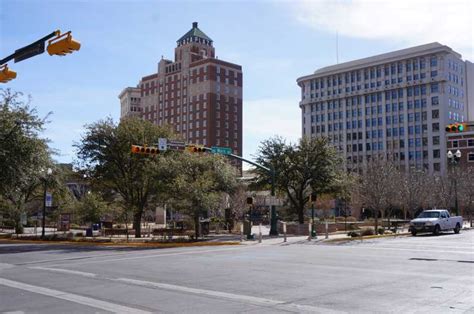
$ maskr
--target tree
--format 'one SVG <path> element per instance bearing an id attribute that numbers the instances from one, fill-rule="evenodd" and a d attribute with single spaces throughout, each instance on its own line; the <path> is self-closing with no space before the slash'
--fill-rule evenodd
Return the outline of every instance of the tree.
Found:
<path id="1" fill-rule="evenodd" d="M 399 194 L 397 198 L 398 200 L 398 204 L 403 210 L 404 214 L 404 218 L 406 221 L 408 213 L 413 218 L 417 210 L 421 207 L 425 207 L 429 197 L 430 191 L 430 180 L 425 172 L 417 169 L 410 169 L 409 172 L 400 174 L 398 183 L 399 189 L 398 188 Z"/>
<path id="2" fill-rule="evenodd" d="M 75 145 L 78 149 L 78 156 L 80 165 L 90 175 L 92 182 L 99 190 L 116 192 L 120 196 L 125 209 L 133 211 L 133 225 L 136 237 L 141 237 L 141 221 L 144 210 L 149 206 L 157 203 L 160 193 L 164 191 L 165 182 L 169 177 L 169 173 L 166 168 L 168 158 L 162 154 L 154 156 L 131 154 L 131 144 L 149 144 L 156 143 L 159 138 L 172 138 L 172 133 L 169 128 L 158 126 L 138 118 L 131 118 L 123 119 L 117 124 L 110 118 L 86 126 L 86 132 L 81 141 Z"/>
<path id="3" fill-rule="evenodd" d="M 246 187 L 244 184 L 240 183 L 236 187 L 233 192 L 229 196 L 229 208 L 226 209 L 226 219 L 227 227 L 229 232 L 233 230 L 234 224 L 236 220 L 242 219 L 244 212 L 248 210 Z"/>
<path id="4" fill-rule="evenodd" d="M 280 137 L 275 137 L 261 143 L 256 160 L 261 165 L 275 169 L 275 185 L 277 189 L 286 194 L 290 203 L 291 207 L 298 215 L 298 219 L 299 223 L 304 223 L 304 215 L 305 207 L 309 200 L 309 195 L 313 192 L 319 194 L 336 192 L 338 180 L 341 174 L 341 161 L 336 151 L 328 145 L 328 138 L 315 138 L 303 137 L 296 145 L 288 144 Z M 268 185 L 271 179 L 270 173 L 257 168 L 259 178 L 259 183 Z"/>
<path id="5" fill-rule="evenodd" d="M 108 212 L 108 206 L 106 202 L 102 198 L 99 194 L 95 193 L 88 193 L 79 201 L 78 201 L 76 209 L 76 213 L 79 217 L 79 221 L 84 224 L 90 224 L 99 222 L 101 218 L 104 214 Z"/>
<path id="6" fill-rule="evenodd" d="M 462 171 L 458 181 L 458 189 L 459 197 L 464 209 L 464 213 L 467 214 L 469 220 L 472 228 L 474 205 L 474 166 L 469 166 L 463 171 Z"/>
<path id="7" fill-rule="evenodd" d="M 396 179 L 398 174 L 398 170 L 393 162 L 380 158 L 374 158 L 369 161 L 365 170 L 364 174 L 360 176 L 358 187 L 358 196 L 365 207 L 370 209 L 373 211 L 375 220 L 375 230 L 377 233 L 378 227 L 378 222 L 379 214 L 382 213 L 382 219 L 386 208 L 393 205 L 393 192 L 398 188 L 396 185 Z"/>
<path id="8" fill-rule="evenodd" d="M 220 201 L 222 192 L 231 193 L 236 186 L 235 171 L 221 156 L 209 155 L 183 154 L 175 157 L 170 163 L 168 167 L 174 170 L 175 177 L 170 183 L 168 190 L 170 198 L 170 202 L 181 203 L 181 207 L 185 209 L 186 213 L 192 217 L 194 221 L 196 238 L 200 236 L 199 217 L 206 217 L 209 209 L 216 206 Z M 183 202 L 187 203 L 183 206 Z"/>
<path id="9" fill-rule="evenodd" d="M 37 197 L 44 175 L 44 169 L 52 166 L 47 140 L 40 137 L 47 117 L 40 119 L 35 108 L 30 108 L 31 99 L 24 100 L 21 93 L 6 90 L 0 90 L 0 199 L 2 199 L 2 212 L 12 221 L 17 232 L 21 232 L 20 217 L 25 211 L 25 206 Z"/>

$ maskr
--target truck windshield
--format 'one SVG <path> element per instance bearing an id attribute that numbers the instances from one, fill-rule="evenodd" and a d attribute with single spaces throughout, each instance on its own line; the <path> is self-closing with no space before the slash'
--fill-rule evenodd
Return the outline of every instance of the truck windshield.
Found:
<path id="1" fill-rule="evenodd" d="M 420 218 L 439 218 L 440 214 L 439 212 L 433 212 L 425 211 L 427 212 L 423 212 L 417 217 Z"/>

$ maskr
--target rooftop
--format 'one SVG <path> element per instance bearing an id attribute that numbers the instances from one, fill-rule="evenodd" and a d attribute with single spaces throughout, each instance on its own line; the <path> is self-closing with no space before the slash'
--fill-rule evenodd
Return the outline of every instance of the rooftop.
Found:
<path id="1" fill-rule="evenodd" d="M 381 54 L 379 55 L 369 57 L 351 61 L 329 66 L 318 69 L 311 75 L 305 76 L 298 79 L 298 81 L 305 78 L 328 74 L 331 73 L 346 71 L 357 68 L 360 68 L 369 65 L 374 65 L 374 63 L 382 63 L 387 62 L 387 60 L 399 59 L 403 59 L 418 55 L 424 53 L 428 53 L 437 51 L 442 50 L 449 52 L 461 57 L 461 55 L 452 50 L 450 47 L 441 44 L 436 42 L 426 44 L 408 48 Z"/>
<path id="2" fill-rule="evenodd" d="M 209 37 L 202 31 L 198 28 L 198 22 L 193 22 L 192 25 L 192 29 L 190 30 L 177 41 L 178 43 L 186 40 L 190 38 L 196 37 L 201 38 L 208 41 L 212 43 L 212 39 Z"/>

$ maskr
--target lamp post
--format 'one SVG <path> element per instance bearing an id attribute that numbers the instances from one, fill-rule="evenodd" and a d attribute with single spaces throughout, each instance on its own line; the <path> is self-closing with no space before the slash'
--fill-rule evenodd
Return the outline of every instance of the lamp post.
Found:
<path id="1" fill-rule="evenodd" d="M 311 205 L 311 237 L 316 238 L 317 238 L 317 234 L 316 233 L 314 220 L 315 218 L 314 204 L 316 201 L 317 197 L 316 193 L 312 193 L 310 197 Z"/>
<path id="2" fill-rule="evenodd" d="M 45 236 L 45 221 L 46 211 L 47 185 L 49 176 L 52 174 L 52 170 L 51 168 L 47 168 L 45 175 L 43 178 L 44 186 L 43 201 L 42 220 L 42 231 L 41 238 L 43 239 Z"/>
<path id="3" fill-rule="evenodd" d="M 450 151 L 447 152 L 447 157 L 450 162 L 453 166 L 453 167 L 457 165 L 462 155 L 461 151 L 459 149 L 454 153 L 453 153 Z M 451 169 L 453 169 L 452 172 L 454 177 L 453 179 L 455 195 L 455 211 L 457 217 L 459 214 L 458 202 L 457 189 L 457 179 L 454 175 L 454 168 Z"/>

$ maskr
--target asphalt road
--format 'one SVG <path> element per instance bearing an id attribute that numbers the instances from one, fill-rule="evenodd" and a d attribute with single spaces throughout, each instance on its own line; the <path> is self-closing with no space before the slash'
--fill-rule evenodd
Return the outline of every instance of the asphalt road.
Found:
<path id="1" fill-rule="evenodd" d="M 203 247 L 168 249 L 140 249 L 66 246 L 35 244 L 0 244 L 0 312 L 29 313 L 99 313 L 109 312 L 132 313 L 281 313 L 285 312 L 354 313 L 474 313 L 474 231 L 465 231 L 458 235 L 427 236 L 388 238 L 334 245 L 309 242 L 286 244 L 276 241 L 261 244 L 223 247 Z"/>

